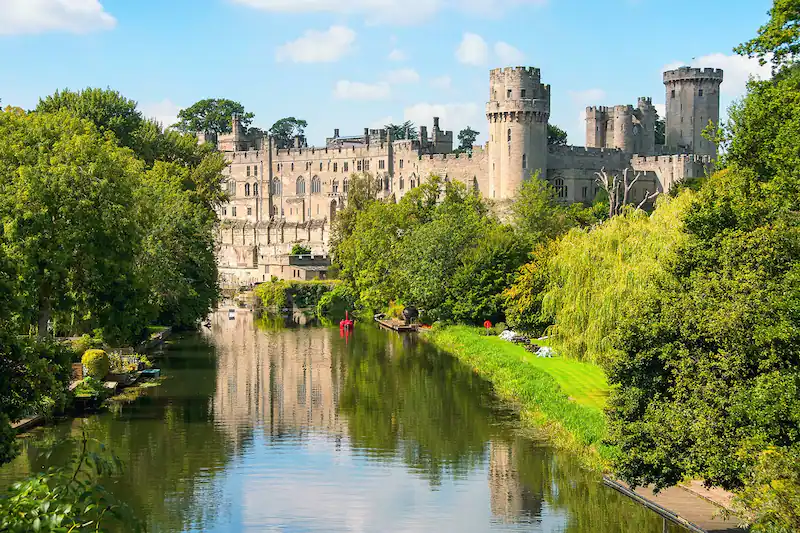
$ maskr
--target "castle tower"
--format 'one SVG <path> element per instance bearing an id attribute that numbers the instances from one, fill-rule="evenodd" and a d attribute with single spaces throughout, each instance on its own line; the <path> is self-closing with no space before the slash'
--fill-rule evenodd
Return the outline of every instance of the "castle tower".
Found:
<path id="1" fill-rule="evenodd" d="M 657 113 L 655 108 L 652 103 L 652 98 L 648 97 L 640 97 L 638 100 L 636 113 L 639 123 L 639 129 L 635 130 L 634 151 L 641 155 L 651 155 L 655 153 L 655 126 Z"/>
<path id="2" fill-rule="evenodd" d="M 613 147 L 626 152 L 633 152 L 634 144 L 633 119 L 633 108 L 629 105 L 618 105 L 614 107 L 613 119 L 614 123 L 614 142 Z"/>
<path id="3" fill-rule="evenodd" d="M 716 145 L 703 137 L 702 133 L 710 121 L 717 125 L 719 124 L 720 86 L 723 81 L 723 73 L 722 69 L 682 67 L 678 69 L 664 72 L 663 78 L 666 89 L 666 147 L 671 151 L 714 156 L 718 155 Z"/>
<path id="4" fill-rule="evenodd" d="M 541 171 L 541 177 L 545 179 L 547 164 L 547 127 L 550 110 L 550 86 L 541 83 L 540 69 L 531 67 L 508 67 L 490 70 L 490 99 L 486 107 L 490 135 L 488 144 L 490 197 L 498 199 L 512 198 L 522 182 L 536 172 Z"/>
<path id="5" fill-rule="evenodd" d="M 586 107 L 586 147 L 602 148 L 606 147 L 606 123 L 608 119 L 608 108 L 604 106 L 594 107 L 596 106 Z"/>

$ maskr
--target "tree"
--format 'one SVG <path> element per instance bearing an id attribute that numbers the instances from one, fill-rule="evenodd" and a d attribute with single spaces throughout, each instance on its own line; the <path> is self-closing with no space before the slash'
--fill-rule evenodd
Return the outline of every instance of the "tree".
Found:
<path id="1" fill-rule="evenodd" d="M 550 183 L 539 178 L 538 171 L 529 180 L 525 180 L 517 192 L 511 207 L 511 220 L 519 235 L 532 246 L 554 238 L 568 230 L 575 225 L 575 221 L 569 215 L 571 211 L 558 203 L 556 192 Z"/>
<path id="2" fill-rule="evenodd" d="M 311 249 L 307 246 L 299 244 L 295 244 L 292 248 L 290 255 L 311 255 Z"/>
<path id="3" fill-rule="evenodd" d="M 101 135 L 91 123 L 76 118 L 64 111 L 56 113 L 0 113 L 0 214 L 4 227 L 1 244 L 15 267 L 28 316 L 37 327 L 40 336 L 47 336 L 49 322 L 56 312 L 61 320 L 86 320 L 90 329 L 103 327 L 110 338 L 130 338 L 144 326 L 136 304 L 140 295 L 135 279 L 135 256 L 141 239 L 140 224 L 135 215 L 134 190 L 142 175 L 142 165 L 129 150 L 119 148 L 113 139 Z"/>
<path id="4" fill-rule="evenodd" d="M 774 72 L 785 66 L 794 62 L 800 52 L 800 0 L 774 0 L 772 9 L 768 12 L 770 19 L 767 23 L 759 28 L 757 37 L 736 47 L 734 51 L 739 54 L 758 58 L 761 65 L 772 63 Z"/>
<path id="5" fill-rule="evenodd" d="M 108 131 L 114 134 L 122 146 L 132 147 L 134 143 L 134 136 L 145 121 L 142 115 L 137 109 L 137 103 L 110 89 L 88 88 L 78 92 L 66 89 L 40 100 L 35 111 L 42 113 L 54 113 L 65 110 L 77 117 L 90 121 L 102 132 Z"/>
<path id="6" fill-rule="evenodd" d="M 391 135 L 392 140 L 401 140 L 405 139 L 410 140 L 418 140 L 419 136 L 414 124 L 412 121 L 406 121 L 401 124 L 395 124 L 391 123 L 386 125 L 385 128 Z"/>
<path id="7" fill-rule="evenodd" d="M 183 133 L 209 132 L 219 134 L 232 133 L 232 115 L 237 114 L 240 118 L 240 123 L 245 129 L 249 127 L 254 118 L 254 113 L 245 112 L 244 106 L 238 102 L 226 99 L 203 99 L 178 113 L 179 122 L 173 126 Z"/>
<path id="8" fill-rule="evenodd" d="M 291 148 L 293 145 L 293 139 L 297 136 L 304 136 L 304 129 L 308 126 L 307 121 L 293 117 L 285 117 L 275 122 L 269 131 L 273 138 L 275 143 L 275 147 L 281 149 Z"/>
<path id="9" fill-rule="evenodd" d="M 657 111 L 655 111 L 654 137 L 655 145 L 657 146 L 661 146 L 666 144 L 666 127 L 665 120 L 659 116 Z"/>
<path id="10" fill-rule="evenodd" d="M 474 145 L 476 141 L 477 137 L 480 133 L 468 126 L 461 130 L 458 135 L 459 144 L 458 151 L 460 152 L 471 153 Z"/>
<path id="11" fill-rule="evenodd" d="M 597 180 L 598 185 L 607 193 L 609 204 L 609 218 L 613 217 L 621 213 L 624 206 L 629 205 L 629 195 L 635 184 L 645 174 L 641 172 L 636 172 L 633 179 L 628 179 L 629 169 L 625 167 L 621 178 L 617 175 L 612 174 L 610 177 L 603 167 L 600 172 L 596 172 Z M 640 210 L 647 202 L 652 200 L 660 194 L 657 189 L 652 192 L 646 191 L 641 202 L 635 207 Z"/>
<path id="12" fill-rule="evenodd" d="M 552 124 L 548 124 L 547 131 L 548 129 L 548 145 L 552 146 L 555 145 L 567 145 L 567 132 L 563 130 L 557 126 Z"/>

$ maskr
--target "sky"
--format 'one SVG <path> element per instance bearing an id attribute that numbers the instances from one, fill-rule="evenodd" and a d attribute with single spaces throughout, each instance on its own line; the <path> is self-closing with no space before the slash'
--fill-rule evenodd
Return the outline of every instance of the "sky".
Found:
<path id="1" fill-rule="evenodd" d="M 110 87 L 137 101 L 144 114 L 170 125 L 180 109 L 204 98 L 226 98 L 238 101 L 257 116 L 253 124 L 266 129 L 281 117 L 292 116 L 308 120 L 308 144 L 322 145 L 337 127 L 343 135 L 358 135 L 367 129 L 408 120 L 431 129 L 432 116 L 440 116 L 442 129 L 458 131 L 468 125 L 481 132 L 478 142 L 486 142 L 485 104 L 489 93 L 489 69 L 506 66 L 534 66 L 541 69 L 543 82 L 552 85 L 551 122 L 568 131 L 570 144 L 583 145 L 585 106 L 635 104 L 638 96 L 651 96 L 663 114 L 663 70 L 683 65 L 723 68 L 722 110 L 743 94 L 749 76 L 769 77 L 769 68 L 731 52 L 736 45 L 755 36 L 759 26 L 765 22 L 772 0 L 441 0 L 0 0 L 0 102 L 31 110 L 40 98 L 63 88 Z"/>

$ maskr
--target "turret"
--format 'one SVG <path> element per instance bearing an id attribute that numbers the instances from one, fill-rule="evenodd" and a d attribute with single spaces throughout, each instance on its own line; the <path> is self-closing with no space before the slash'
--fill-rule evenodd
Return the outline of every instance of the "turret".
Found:
<path id="1" fill-rule="evenodd" d="M 714 143 L 704 138 L 702 134 L 710 120 L 715 126 L 719 124 L 720 88 L 723 81 L 723 73 L 722 69 L 682 67 L 678 69 L 664 72 L 663 78 L 666 89 L 666 147 L 673 151 L 716 156 L 717 148 Z"/>
<path id="2" fill-rule="evenodd" d="M 639 123 L 639 130 L 635 129 L 634 151 L 641 155 L 651 155 L 655 153 L 655 127 L 657 112 L 652 103 L 652 98 L 648 97 L 640 97 L 638 100 L 636 113 Z"/>
<path id="3" fill-rule="evenodd" d="M 586 108 L 586 147 L 603 148 L 607 146 L 606 131 L 607 127 L 606 124 L 608 120 L 608 108 L 604 106 L 591 106 Z"/>
<path id="4" fill-rule="evenodd" d="M 614 147 L 626 152 L 633 152 L 634 144 L 633 117 L 633 108 L 629 105 L 618 105 L 614 107 L 613 121 L 614 119 Z"/>
<path id="5" fill-rule="evenodd" d="M 550 111 L 550 86 L 541 83 L 540 69 L 531 67 L 508 67 L 490 70 L 490 99 L 485 108 L 490 129 L 489 150 L 489 169 L 490 197 L 504 199 L 513 197 L 522 182 L 538 171 L 545 177 L 547 160 L 547 127 Z"/>

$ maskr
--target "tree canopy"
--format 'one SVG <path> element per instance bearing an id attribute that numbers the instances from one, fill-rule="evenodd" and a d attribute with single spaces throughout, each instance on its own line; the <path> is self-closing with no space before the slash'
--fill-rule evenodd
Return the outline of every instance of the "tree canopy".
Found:
<path id="1" fill-rule="evenodd" d="M 280 119 L 273 124 L 269 131 L 273 138 L 275 143 L 275 147 L 283 149 L 292 147 L 293 143 L 293 139 L 297 136 L 304 136 L 304 129 L 308 126 L 307 121 L 293 117 L 286 117 Z"/>
<path id="2" fill-rule="evenodd" d="M 552 124 L 548 124 L 547 130 L 548 134 L 548 145 L 567 145 L 567 132 L 557 126 Z"/>
<path id="3" fill-rule="evenodd" d="M 219 134 L 232 133 L 232 116 L 235 114 L 239 115 L 242 127 L 249 128 L 254 118 L 254 114 L 246 111 L 241 103 L 231 100 L 210 98 L 201 100 L 187 108 L 181 110 L 178 114 L 178 122 L 173 127 L 184 133 L 209 132 Z"/>
<path id="4" fill-rule="evenodd" d="M 468 126 L 459 132 L 458 137 L 459 145 L 457 151 L 471 153 L 472 150 L 477 138 L 480 133 Z"/>
<path id="5" fill-rule="evenodd" d="M 385 128 L 391 135 L 392 140 L 401 140 L 405 139 L 412 140 L 416 140 L 420 137 L 412 121 L 406 121 L 401 124 L 394 124 L 392 123 L 385 125 Z"/>
<path id="6" fill-rule="evenodd" d="M 769 11 L 770 20 L 759 28 L 757 37 L 740 45 L 734 49 L 736 53 L 750 57 L 757 57 L 761 65 L 765 65 L 771 62 L 776 70 L 795 61 L 800 51 L 800 0 L 774 0 L 773 6 Z"/>

